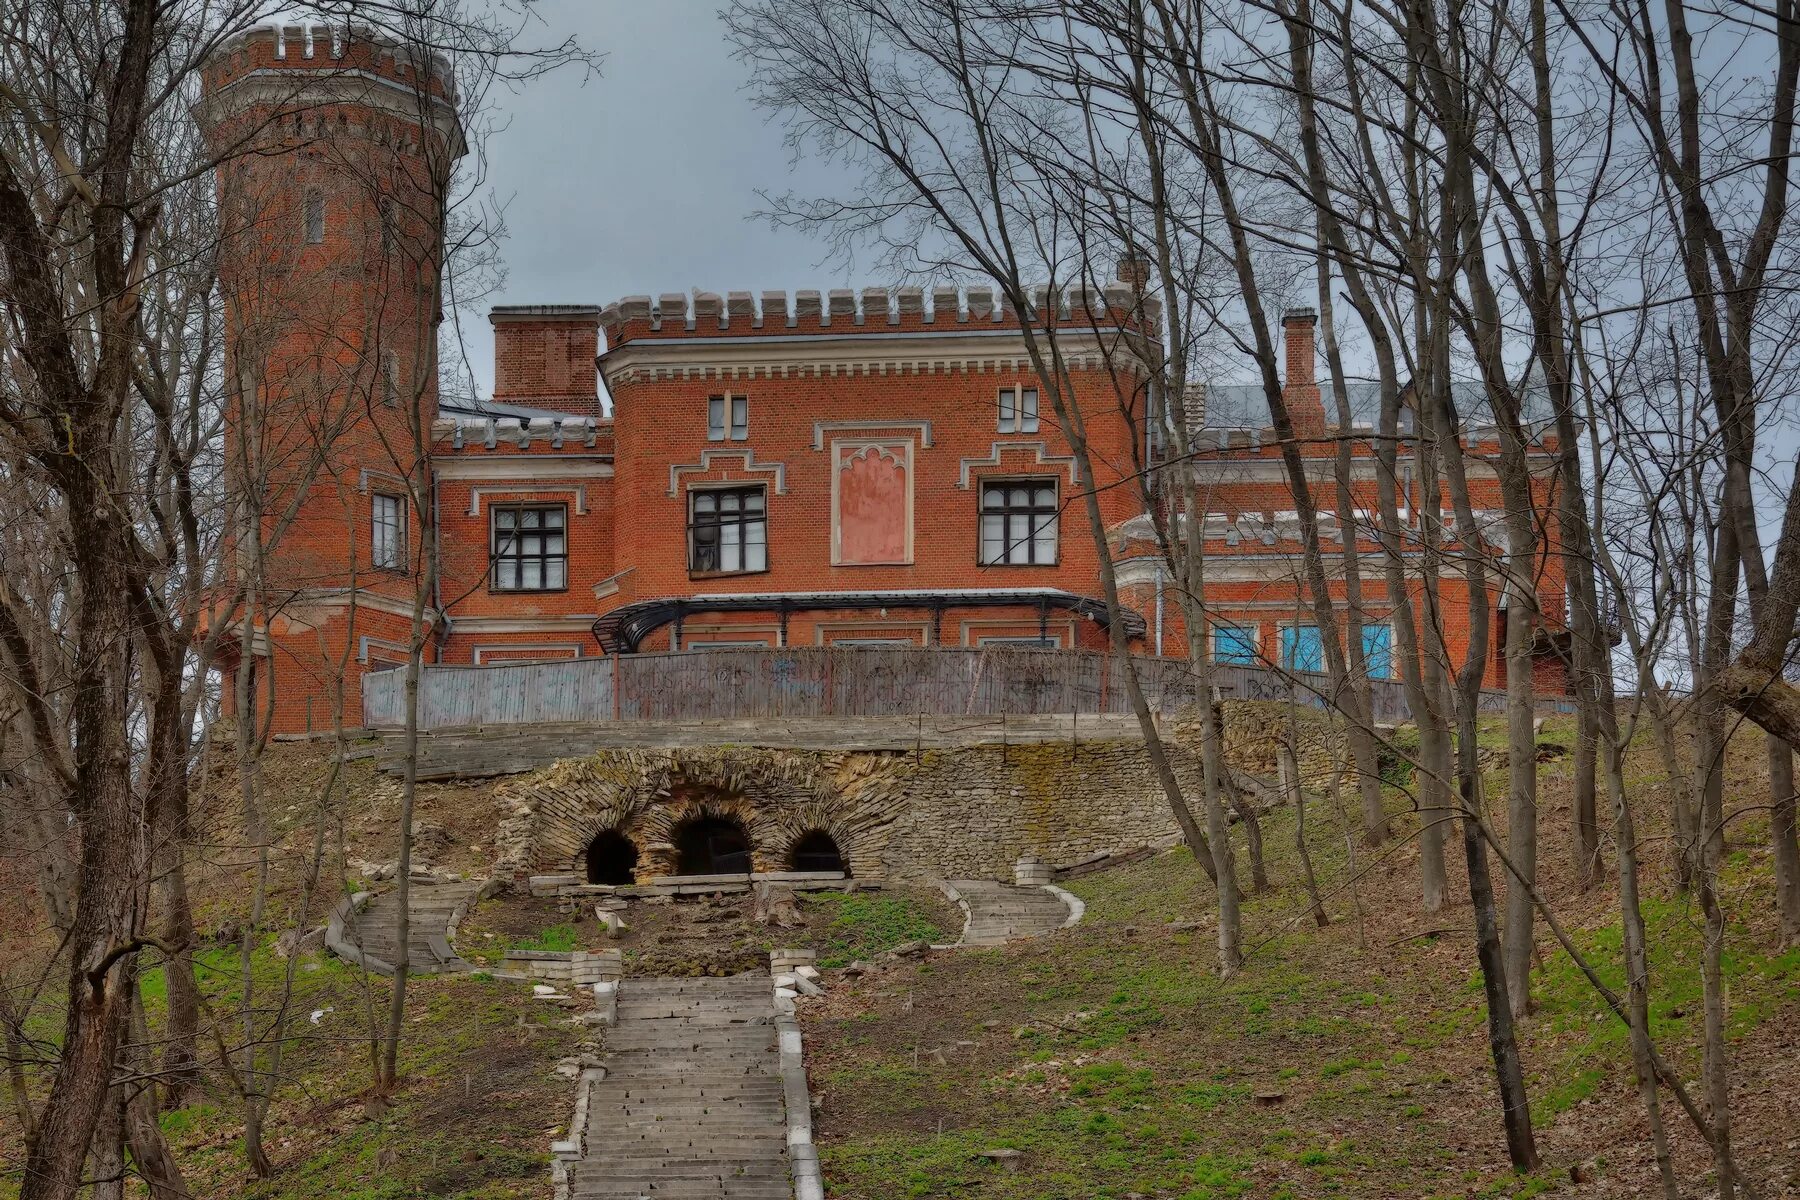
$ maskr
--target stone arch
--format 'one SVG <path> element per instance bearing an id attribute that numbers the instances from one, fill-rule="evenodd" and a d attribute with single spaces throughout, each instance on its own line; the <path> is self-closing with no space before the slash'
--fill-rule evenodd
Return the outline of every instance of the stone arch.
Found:
<path id="1" fill-rule="evenodd" d="M 815 829 L 802 834 L 789 850 L 789 869 L 800 872 L 823 871 L 847 871 L 847 865 L 835 839 L 827 831 Z"/>
<path id="2" fill-rule="evenodd" d="M 636 882 L 636 870 L 639 858 L 638 847 L 625 832 L 617 828 L 609 828 L 601 831 L 590 840 L 584 854 L 584 865 L 587 882 L 591 884 L 628 885 Z"/>
<path id="3" fill-rule="evenodd" d="M 884 788 L 869 788 L 866 773 L 846 775 L 842 758 L 817 752 L 743 748 L 683 748 L 669 751 L 618 750 L 560 762 L 508 785 L 505 794 L 512 807 L 498 834 L 498 873 L 518 879 L 534 874 L 585 871 L 587 849 L 603 831 L 617 830 L 637 847 L 637 882 L 675 873 L 679 862 L 674 833 L 683 822 L 707 817 L 739 821 L 749 837 L 752 870 L 788 871 L 795 843 L 809 831 L 824 831 L 836 844 L 848 870 L 865 878 L 881 878 L 881 855 L 899 808 L 900 798 Z"/>

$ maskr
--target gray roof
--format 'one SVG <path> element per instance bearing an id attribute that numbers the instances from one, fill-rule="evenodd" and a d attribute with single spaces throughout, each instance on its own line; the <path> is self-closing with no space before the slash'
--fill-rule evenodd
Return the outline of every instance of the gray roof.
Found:
<path id="1" fill-rule="evenodd" d="M 1205 425 L 1216 428 L 1262 428 L 1269 424 L 1268 404 L 1261 384 L 1208 384 L 1205 389 Z M 1469 427 L 1493 424 L 1486 386 L 1474 381 L 1456 381 L 1451 384 L 1452 397 L 1464 425 Z M 1354 424 L 1379 425 L 1381 407 L 1380 384 L 1373 379 L 1351 379 L 1344 382 Z M 1545 389 L 1534 380 L 1524 392 L 1524 418 L 1528 424 L 1547 423 L 1555 418 Z M 1328 420 L 1335 420 L 1336 400 L 1330 380 L 1320 382 L 1321 397 Z M 1413 429 L 1413 414 L 1403 399 L 1398 428 L 1403 433 Z"/>

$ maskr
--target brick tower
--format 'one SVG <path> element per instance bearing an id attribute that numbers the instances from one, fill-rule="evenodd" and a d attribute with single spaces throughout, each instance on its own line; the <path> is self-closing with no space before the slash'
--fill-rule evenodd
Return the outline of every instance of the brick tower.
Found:
<path id="1" fill-rule="evenodd" d="M 198 118 L 221 165 L 217 171 L 228 386 L 225 459 L 233 502 L 232 573 L 246 602 L 221 650 L 228 712 L 247 608 L 259 708 L 282 730 L 328 730 L 340 673 L 346 726 L 361 724 L 360 676 L 404 661 L 416 584 L 421 575 L 417 505 L 430 502 L 430 436 L 438 405 L 436 349 L 443 184 L 463 147 L 449 66 L 439 55 L 417 55 L 367 31 L 278 25 L 252 30 L 225 45 L 205 66 Z"/>

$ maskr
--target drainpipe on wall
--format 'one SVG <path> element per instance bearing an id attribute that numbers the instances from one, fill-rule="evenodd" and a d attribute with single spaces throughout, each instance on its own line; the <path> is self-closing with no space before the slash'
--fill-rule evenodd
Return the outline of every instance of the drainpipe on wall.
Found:
<path id="1" fill-rule="evenodd" d="M 1162 565 L 1158 565 L 1154 613 L 1154 640 L 1155 654 L 1160 657 L 1163 653 L 1164 619 L 1164 603 L 1165 577 Z"/>
<path id="2" fill-rule="evenodd" d="M 429 486 L 433 531 L 433 589 L 432 604 L 441 627 L 436 637 L 434 661 L 441 663 L 444 647 L 451 632 L 451 618 L 442 604 L 442 573 L 441 558 L 442 532 L 438 480 L 428 461 L 426 467 L 429 474 Z"/>

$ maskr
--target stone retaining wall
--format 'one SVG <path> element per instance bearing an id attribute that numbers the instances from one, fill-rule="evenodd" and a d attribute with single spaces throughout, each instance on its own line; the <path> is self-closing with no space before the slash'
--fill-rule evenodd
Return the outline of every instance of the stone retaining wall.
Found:
<path id="1" fill-rule="evenodd" d="M 559 763 L 506 785 L 502 794 L 511 807 L 498 835 L 498 875 L 522 886 L 533 875 L 585 871 L 585 848 L 598 833 L 615 828 L 637 845 L 640 881 L 673 871 L 673 834 L 682 821 L 699 816 L 731 816 L 741 821 L 751 838 L 754 869 L 785 871 L 794 844 L 815 829 L 831 835 L 856 879 L 1010 878 L 1016 861 L 1028 854 L 1056 865 L 1177 839 L 1177 828 L 1141 741 L 1115 740 L 851 754 L 742 747 L 608 751 Z M 1183 789 L 1198 802 L 1199 772 L 1197 756 L 1173 743 L 1168 748 Z"/>

